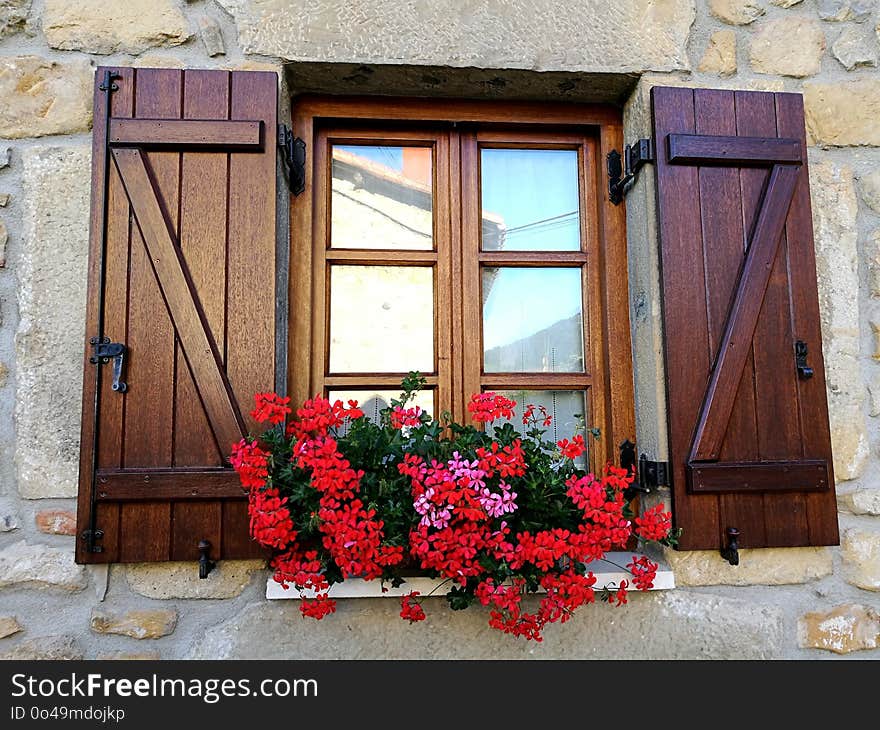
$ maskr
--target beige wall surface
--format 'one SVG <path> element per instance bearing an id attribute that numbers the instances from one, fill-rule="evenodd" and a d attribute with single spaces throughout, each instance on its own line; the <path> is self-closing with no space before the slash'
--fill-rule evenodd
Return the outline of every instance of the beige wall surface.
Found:
<path id="1" fill-rule="evenodd" d="M 880 4 L 875 0 L 486 0 L 3 0 L 0 4 L 0 657 L 40 658 L 85 657 L 425 657 L 880 658 L 880 426 Z M 740 567 L 730 567 L 715 553 L 668 553 L 678 589 L 633 596 L 626 608 L 590 607 L 535 646 L 495 634 L 479 609 L 453 614 L 432 598 L 425 626 L 400 622 L 396 600 L 349 599 L 320 624 L 302 622 L 295 602 L 264 600 L 267 571 L 259 561 L 221 563 L 206 581 L 198 581 L 196 565 L 183 563 L 85 568 L 72 562 L 88 227 L 91 77 L 97 65 L 276 69 L 283 79 L 282 100 L 297 92 L 392 93 L 453 97 L 601 100 L 622 105 L 628 140 L 648 133 L 648 89 L 655 84 L 796 91 L 805 94 L 810 148 L 814 221 L 842 541 L 840 548 L 743 551 Z M 653 187 L 649 169 L 629 196 L 630 291 L 640 449 L 663 457 L 665 438 Z"/>

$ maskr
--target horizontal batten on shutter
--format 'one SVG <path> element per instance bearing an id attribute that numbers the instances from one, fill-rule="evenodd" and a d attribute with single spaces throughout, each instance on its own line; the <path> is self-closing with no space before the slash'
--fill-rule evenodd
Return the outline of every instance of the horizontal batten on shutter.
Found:
<path id="1" fill-rule="evenodd" d="M 803 460 L 795 461 L 744 463 L 719 463 L 691 464 L 689 469 L 691 491 L 698 493 L 717 493 L 741 491 L 815 491 L 828 489 L 830 482 L 828 462 L 824 460 Z"/>
<path id="2" fill-rule="evenodd" d="M 111 145 L 127 145 L 152 148 L 175 147 L 221 148 L 225 151 L 261 151 L 264 143 L 263 126 L 262 121 L 127 119 L 111 119 L 110 124 L 109 140 Z"/>
<path id="3" fill-rule="evenodd" d="M 668 158 L 670 163 L 677 164 L 705 165 L 718 164 L 742 167 L 751 165 L 764 166 L 776 164 L 802 164 L 800 140 L 710 135 L 669 134 L 668 139 Z"/>
<path id="4" fill-rule="evenodd" d="M 98 470 L 98 487 L 97 500 L 102 501 L 143 501 L 166 500 L 220 499 L 244 499 L 245 495 L 237 474 L 230 469 L 169 469 L 165 470 L 147 469 L 130 469 L 126 470 Z"/>

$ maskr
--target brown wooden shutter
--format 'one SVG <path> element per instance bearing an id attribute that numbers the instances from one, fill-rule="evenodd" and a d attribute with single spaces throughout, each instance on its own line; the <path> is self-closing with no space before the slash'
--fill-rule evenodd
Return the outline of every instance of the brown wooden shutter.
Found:
<path id="1" fill-rule="evenodd" d="M 254 393 L 275 387 L 275 140 L 277 108 L 277 77 L 275 73 L 156 69 L 119 69 L 114 91 L 102 90 L 107 69 L 97 69 L 95 90 L 93 148 L 93 184 L 78 522 L 77 561 L 99 563 L 198 559 L 198 541 L 209 540 L 212 558 L 241 558 L 262 555 L 249 536 L 246 501 L 236 476 L 226 461 L 231 445 L 251 427 L 249 414 Z M 88 341 L 99 336 L 124 346 L 123 392 L 113 390 L 113 362 L 93 364 L 94 347 Z M 90 551 L 87 530 L 98 530 Z"/>
<path id="2" fill-rule="evenodd" d="M 722 548 L 727 527 L 740 530 L 739 547 L 830 545 L 839 542 L 816 280 L 802 97 L 796 94 L 655 87 L 652 94 L 661 257 L 670 454 L 675 522 L 683 530 L 682 549 Z M 806 344 L 809 370 L 798 370 L 796 352 L 798 342 Z"/>

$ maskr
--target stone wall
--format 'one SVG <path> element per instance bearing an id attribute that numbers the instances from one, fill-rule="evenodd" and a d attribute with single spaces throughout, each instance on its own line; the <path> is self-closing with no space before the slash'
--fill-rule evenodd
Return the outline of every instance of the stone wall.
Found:
<path id="1" fill-rule="evenodd" d="M 880 405 L 880 13 L 877 0 L 578 0 L 490 2 L 361 0 L 5 0 L 0 3 L 0 418 L 0 657 L 499 657 L 870 657 L 880 659 L 880 483 L 877 479 Z M 624 105 L 628 137 L 647 130 L 647 91 L 653 83 L 800 91 L 806 98 L 820 291 L 843 542 L 840 548 L 743 551 L 741 566 L 731 569 L 714 553 L 669 553 L 679 589 L 634 597 L 623 610 L 597 606 L 549 633 L 543 645 L 517 643 L 491 633 L 479 611 L 450 614 L 437 605 L 426 625 L 410 628 L 397 619 L 395 601 L 343 600 L 337 615 L 306 628 L 293 602 L 268 603 L 263 597 L 267 573 L 260 562 L 224 562 L 203 582 L 192 563 L 85 568 L 72 562 L 89 184 L 89 138 L 92 72 L 96 64 L 276 69 L 295 91 L 617 101 Z M 653 195 L 649 173 L 632 193 L 628 205 L 632 303 L 640 447 L 662 457 L 665 441 Z"/>

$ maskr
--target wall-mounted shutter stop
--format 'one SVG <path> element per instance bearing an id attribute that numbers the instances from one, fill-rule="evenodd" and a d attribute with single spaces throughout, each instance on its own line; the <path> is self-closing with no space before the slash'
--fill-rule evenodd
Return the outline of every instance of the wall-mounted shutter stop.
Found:
<path id="1" fill-rule="evenodd" d="M 278 123 L 278 144 L 282 162 L 289 188 L 295 196 L 301 194 L 305 189 L 306 143 L 300 138 L 295 136 L 286 124 Z"/>
<path id="2" fill-rule="evenodd" d="M 648 493 L 656 489 L 661 486 L 669 486 L 670 479 L 669 476 L 670 471 L 668 462 L 654 461 L 648 459 L 646 454 L 642 453 L 639 459 L 639 465 L 638 472 L 641 491 Z"/>
<path id="3" fill-rule="evenodd" d="M 625 146 L 623 159 L 617 149 L 609 152 L 606 159 L 609 189 L 609 199 L 614 205 L 618 205 L 634 182 L 639 171 L 644 164 L 655 161 L 655 154 L 653 140 L 649 138 L 644 138 Z"/>

